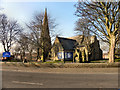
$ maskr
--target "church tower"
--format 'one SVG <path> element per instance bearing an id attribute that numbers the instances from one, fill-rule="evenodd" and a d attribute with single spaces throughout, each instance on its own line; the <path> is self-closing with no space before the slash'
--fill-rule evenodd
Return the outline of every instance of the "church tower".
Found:
<path id="1" fill-rule="evenodd" d="M 44 63 L 46 58 L 47 59 L 49 52 L 51 48 L 51 39 L 49 29 L 48 20 L 47 13 L 47 9 L 46 7 L 44 17 L 42 25 L 41 38 L 39 39 L 41 39 L 42 53 L 42 59 Z"/>

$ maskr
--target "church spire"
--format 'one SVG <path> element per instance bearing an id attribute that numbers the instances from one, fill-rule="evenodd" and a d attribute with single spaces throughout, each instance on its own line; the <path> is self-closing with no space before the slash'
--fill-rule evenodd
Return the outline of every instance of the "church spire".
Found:
<path id="1" fill-rule="evenodd" d="M 49 52 L 51 48 L 51 39 L 50 35 L 48 22 L 47 13 L 47 8 L 45 8 L 45 12 L 42 25 L 41 36 L 41 41 L 42 51 L 42 55 L 43 59 L 42 57 L 43 62 L 45 62 L 45 60 L 48 56 Z"/>
<path id="2" fill-rule="evenodd" d="M 47 8 L 45 8 L 45 13 L 43 21 L 43 25 L 48 24 L 47 12 Z"/>

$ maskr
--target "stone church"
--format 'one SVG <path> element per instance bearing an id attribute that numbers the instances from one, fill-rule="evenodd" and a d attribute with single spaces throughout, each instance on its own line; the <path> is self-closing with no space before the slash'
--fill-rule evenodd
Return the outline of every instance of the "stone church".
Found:
<path id="1" fill-rule="evenodd" d="M 80 62 L 80 63 L 83 62 L 88 62 L 92 60 L 102 59 L 102 50 L 100 48 L 99 41 L 98 41 L 96 36 L 89 36 L 79 35 L 77 36 L 68 38 L 60 37 L 57 36 L 51 50 L 51 60 L 58 60 L 65 61 Z"/>

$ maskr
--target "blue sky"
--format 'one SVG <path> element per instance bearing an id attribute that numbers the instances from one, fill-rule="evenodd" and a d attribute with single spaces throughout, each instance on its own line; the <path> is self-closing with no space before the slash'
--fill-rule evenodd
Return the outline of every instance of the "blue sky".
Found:
<path id="1" fill-rule="evenodd" d="M 56 19 L 56 23 L 59 24 L 57 28 L 57 30 L 60 30 L 61 34 L 61 36 L 66 37 L 71 37 L 75 35 L 74 29 L 76 20 L 79 19 L 74 15 L 76 8 L 75 10 L 74 4 L 77 2 L 32 2 L 34 1 L 30 2 L 7 2 L 9 1 L 4 2 L 5 0 L 2 0 L 2 2 L 0 2 L 0 9 L 1 7 L 5 9 L 1 9 L 3 10 L 1 11 L 0 12 L 5 13 L 8 17 L 8 18 L 17 20 L 24 28 L 26 22 L 27 24 L 33 17 L 36 12 L 38 12 L 38 13 L 42 11 L 42 12 L 47 8 L 48 13 L 54 18 Z M 0 48 L 0 52 L 3 52 L 2 48 L 1 50 Z"/>
<path id="2" fill-rule="evenodd" d="M 8 1 L 13 1 L 11 0 L 2 0 L 2 2 L 0 2 L 0 7 L 4 8 L 0 13 L 3 12 L 11 19 L 19 20 L 18 21 L 22 26 L 26 26 L 24 24 L 29 22 L 33 17 L 36 12 L 38 12 L 38 13 L 42 11 L 42 12 L 47 8 L 48 13 L 54 18 L 56 19 L 56 23 L 60 25 L 58 26 L 57 30 L 60 30 L 61 34 L 61 36 L 66 37 L 70 37 L 75 36 L 74 27 L 75 29 L 75 23 L 78 19 L 78 17 L 74 15 L 74 14 L 76 10 L 77 9 L 73 6 L 77 3 L 75 2 L 46 2 L 44 1 L 46 0 L 42 0 L 45 2 L 38 2 L 34 2 L 34 0 L 30 0 L 33 2 L 26 2 L 27 0 L 26 1 L 24 0 L 25 2 L 19 1 L 21 0 L 16 0 L 16 1 L 17 2 L 10 2 Z M 0 48 L 0 52 L 2 51 Z M 62 0 L 57 0 L 60 1 Z M 72 0 L 68 0 L 70 1 Z M 14 1 L 15 1 L 15 0 L 13 0 Z M 5 1 L 7 2 L 4 2 Z"/>
<path id="3" fill-rule="evenodd" d="M 70 37 L 75 35 L 74 29 L 75 25 L 74 23 L 75 23 L 78 18 L 74 15 L 76 8 L 75 10 L 74 4 L 77 2 L 6 2 L 5 4 L 5 2 L 1 4 L 1 7 L 5 9 L 2 10 L 3 13 L 4 11 L 5 15 L 6 13 L 8 17 L 12 19 L 19 20 L 17 21 L 21 23 L 20 24 L 24 25 L 24 23 L 28 23 L 32 18 L 35 13 L 35 12 L 39 12 L 44 11 L 45 8 L 47 8 L 48 14 L 49 12 L 51 16 L 56 19 L 56 23 L 59 24 L 58 28 L 57 28 L 62 34 L 62 36 L 66 37 Z"/>

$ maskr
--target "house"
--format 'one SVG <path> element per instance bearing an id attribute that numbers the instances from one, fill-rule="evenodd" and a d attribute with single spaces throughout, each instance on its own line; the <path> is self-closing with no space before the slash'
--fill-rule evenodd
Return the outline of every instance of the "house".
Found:
<path id="1" fill-rule="evenodd" d="M 102 59 L 102 50 L 100 48 L 99 42 L 96 37 L 97 36 L 89 36 L 79 35 L 77 36 L 68 38 L 60 37 L 57 36 L 51 50 L 51 60 L 57 60 L 66 61 L 81 62 L 90 62 L 88 61 L 92 60 Z"/>

